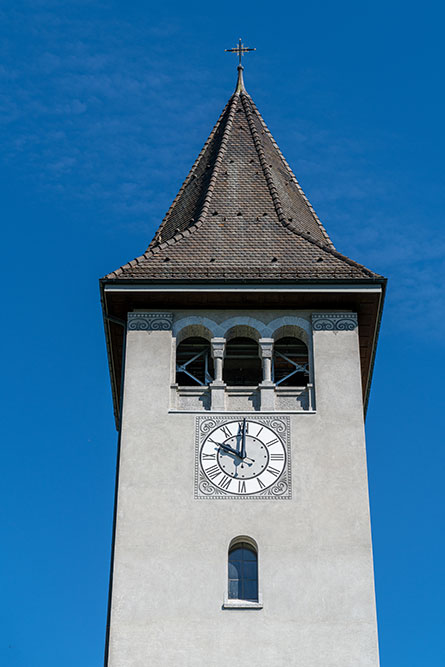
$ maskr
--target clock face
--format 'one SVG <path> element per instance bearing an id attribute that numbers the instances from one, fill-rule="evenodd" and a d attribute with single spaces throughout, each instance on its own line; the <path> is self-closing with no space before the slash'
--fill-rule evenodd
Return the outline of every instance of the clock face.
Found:
<path id="1" fill-rule="evenodd" d="M 287 468 L 288 458 L 286 442 L 286 431 L 281 428 L 279 432 L 263 420 L 246 418 L 239 418 L 223 421 L 205 435 L 199 448 L 199 466 L 205 483 L 202 488 L 211 488 L 217 492 L 238 496 L 267 495 L 271 487 L 283 488 L 283 481 L 279 487 L 277 483 L 282 477 Z"/>

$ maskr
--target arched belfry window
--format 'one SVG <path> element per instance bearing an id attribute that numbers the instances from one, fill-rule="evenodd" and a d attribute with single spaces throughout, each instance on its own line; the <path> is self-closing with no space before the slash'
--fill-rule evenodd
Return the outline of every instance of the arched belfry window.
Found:
<path id="1" fill-rule="evenodd" d="M 232 543 L 229 549 L 228 560 L 228 596 L 229 600 L 241 600 L 249 602 L 258 602 L 258 557 L 257 550 L 251 542 L 239 540 Z"/>
<path id="2" fill-rule="evenodd" d="M 225 383 L 230 386 L 257 386 L 262 380 L 262 366 L 259 354 L 257 342 L 253 339 L 245 337 L 236 337 L 229 340 L 226 345 L 224 364 L 223 377 Z"/>
<path id="3" fill-rule="evenodd" d="M 306 387 L 309 381 L 309 371 L 308 350 L 306 344 L 297 338 L 293 337 L 283 337 L 274 342 L 273 369 L 273 381 L 278 386 L 289 386 Z"/>
<path id="4" fill-rule="evenodd" d="M 209 341 L 201 337 L 188 337 L 178 344 L 176 354 L 176 383 L 183 386 L 208 385 L 213 379 L 213 360 L 210 353 L 210 345 Z"/>

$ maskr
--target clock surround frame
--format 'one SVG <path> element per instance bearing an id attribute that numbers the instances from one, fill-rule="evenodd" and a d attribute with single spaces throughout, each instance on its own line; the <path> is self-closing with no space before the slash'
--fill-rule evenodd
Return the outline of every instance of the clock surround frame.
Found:
<path id="1" fill-rule="evenodd" d="M 195 473 L 194 496 L 195 500 L 292 500 L 291 449 L 290 417 L 286 415 L 260 415 L 256 413 L 226 413 L 218 415 L 195 416 Z M 201 449 L 208 436 L 216 429 L 228 423 L 235 422 L 242 422 L 243 418 L 250 422 L 258 423 L 272 430 L 280 440 L 286 453 L 286 461 L 283 471 L 273 484 L 258 492 L 245 494 L 235 493 L 222 489 L 212 482 L 205 474 L 201 465 L 200 455 Z"/>

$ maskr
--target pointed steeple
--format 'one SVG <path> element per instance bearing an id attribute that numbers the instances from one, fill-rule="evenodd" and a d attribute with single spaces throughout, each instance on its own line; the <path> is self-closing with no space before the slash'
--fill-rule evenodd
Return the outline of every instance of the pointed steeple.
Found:
<path id="1" fill-rule="evenodd" d="M 363 396 L 366 405 L 386 285 L 386 279 L 338 252 L 301 188 L 244 85 L 242 66 L 240 62 L 235 89 L 145 253 L 100 280 L 116 416 L 119 416 L 125 323 L 128 312 L 141 309 L 210 308 L 244 309 L 249 303 L 252 308 L 352 311 L 358 313 Z M 247 50 L 240 43 L 233 51 L 240 56 Z"/>
<path id="2" fill-rule="evenodd" d="M 237 66 L 238 73 L 238 77 L 235 92 L 236 93 L 246 92 L 244 84 L 243 74 L 244 68 L 241 64 Z"/>
<path id="3" fill-rule="evenodd" d="M 228 102 L 148 248 L 144 254 L 110 274 L 107 278 L 132 279 L 191 279 L 228 277 L 288 279 L 310 278 L 343 279 L 371 278 L 378 275 L 336 251 L 332 242 L 278 147 L 254 103 L 244 86 L 243 67 L 239 63 L 236 89 Z"/>

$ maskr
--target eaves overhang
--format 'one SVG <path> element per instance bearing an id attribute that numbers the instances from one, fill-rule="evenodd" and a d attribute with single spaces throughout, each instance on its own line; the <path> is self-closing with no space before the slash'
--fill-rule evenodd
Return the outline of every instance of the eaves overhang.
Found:
<path id="1" fill-rule="evenodd" d="M 168 288 L 172 285 L 180 285 L 184 287 L 195 287 L 200 285 L 204 287 L 211 287 L 216 290 L 220 286 L 243 284 L 256 285 L 275 285 L 278 289 L 283 285 L 292 285 L 303 287 L 306 285 L 340 285 L 347 286 L 351 285 L 382 284 L 386 283 L 388 279 L 377 275 L 374 277 L 352 278 L 333 278 L 319 277 L 303 278 L 291 277 L 287 278 L 261 277 L 239 277 L 195 278 L 181 279 L 183 278 L 164 278 L 160 279 L 152 278 L 127 278 L 123 279 L 117 278 L 102 278 L 99 282 L 104 288 L 112 285 L 127 289 L 125 286 L 128 285 L 128 289 L 135 288 L 143 288 L 150 289 L 154 287 L 164 288 Z"/>
<path id="2" fill-rule="evenodd" d="M 319 278 L 303 279 L 242 278 L 192 279 L 118 279 L 104 278 L 100 280 L 101 298 L 115 417 L 118 427 L 121 413 L 120 405 L 123 382 L 123 361 L 127 313 L 137 309 L 153 310 L 222 308 L 233 309 L 262 308 L 332 310 L 352 310 L 358 313 L 360 351 L 362 374 L 363 402 L 365 414 L 368 403 L 387 280 L 380 276 L 366 278 L 334 279 Z"/>

